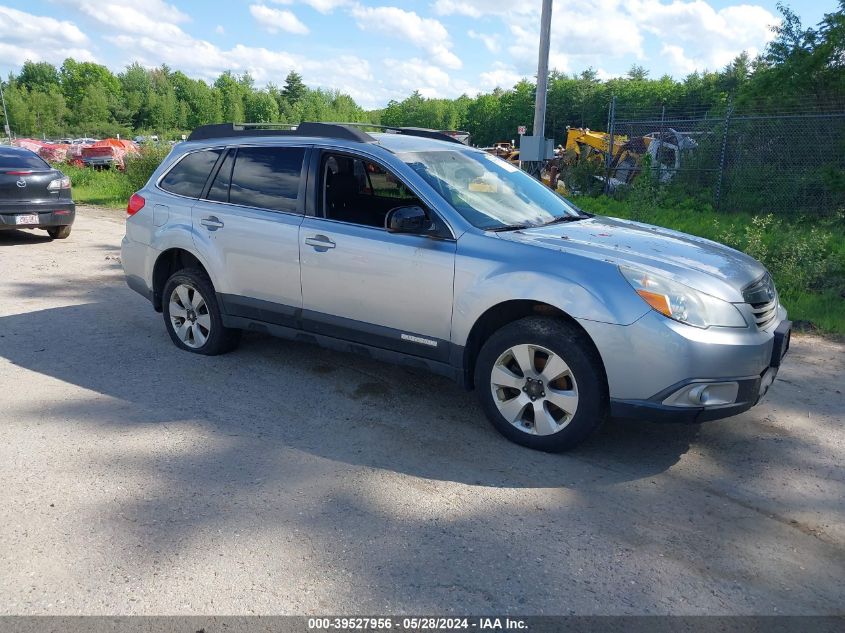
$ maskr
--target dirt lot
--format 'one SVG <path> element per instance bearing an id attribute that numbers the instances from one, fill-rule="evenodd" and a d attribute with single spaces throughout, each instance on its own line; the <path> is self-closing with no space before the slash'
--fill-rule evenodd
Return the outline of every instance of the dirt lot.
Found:
<path id="1" fill-rule="evenodd" d="M 70 240 L 50 243 L 42 233 L 0 232 L 0 586 L 0 614 L 176 614 L 457 612 L 539 614 L 671 613 L 776 614 L 842 613 L 845 590 L 845 380 L 845 345 L 797 336 L 778 380 L 762 404 L 741 416 L 700 426 L 610 423 L 578 451 L 563 455 L 538 454 L 508 443 L 491 430 L 471 395 L 444 379 L 250 334 L 235 354 L 207 359 L 178 351 L 167 338 L 160 315 L 124 285 L 118 258 L 122 213 L 82 209 Z"/>

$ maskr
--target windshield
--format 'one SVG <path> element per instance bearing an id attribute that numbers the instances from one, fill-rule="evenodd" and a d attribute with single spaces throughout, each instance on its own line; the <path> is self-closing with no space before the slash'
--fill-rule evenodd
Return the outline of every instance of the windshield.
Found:
<path id="1" fill-rule="evenodd" d="M 426 181 L 470 223 L 481 229 L 498 229 L 510 227 L 538 226 L 566 217 L 580 217 L 580 212 L 563 198 L 518 168 L 492 155 L 477 151 L 440 150 L 434 151 L 405 153 L 399 154 L 399 158 L 421 175 Z"/>

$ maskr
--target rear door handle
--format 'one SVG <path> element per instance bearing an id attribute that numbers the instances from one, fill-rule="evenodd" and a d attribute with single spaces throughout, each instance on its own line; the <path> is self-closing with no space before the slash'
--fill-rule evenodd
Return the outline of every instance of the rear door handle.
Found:
<path id="1" fill-rule="evenodd" d="M 305 243 L 319 250 L 323 250 L 335 248 L 336 244 L 329 238 L 323 235 L 317 235 L 305 238 Z"/>
<path id="2" fill-rule="evenodd" d="M 211 216 L 206 218 L 201 219 L 200 223 L 211 231 L 215 231 L 216 230 L 224 227 L 224 223 L 214 216 Z"/>

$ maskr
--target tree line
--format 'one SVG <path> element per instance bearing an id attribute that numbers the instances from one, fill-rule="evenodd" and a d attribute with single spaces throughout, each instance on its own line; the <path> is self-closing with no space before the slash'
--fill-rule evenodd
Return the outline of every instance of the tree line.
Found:
<path id="1" fill-rule="evenodd" d="M 524 79 L 509 89 L 498 88 L 490 93 L 452 99 L 424 98 L 418 91 L 379 110 L 365 111 L 348 95 L 336 91 L 308 88 L 295 70 L 289 73 L 281 86 L 271 83 L 259 89 L 250 75 L 225 72 L 211 83 L 162 66 L 151 70 L 135 63 L 116 75 L 103 65 L 67 59 L 60 67 L 44 62 L 27 62 L 3 83 L 11 129 L 20 137 L 105 136 L 151 133 L 173 138 L 201 124 L 235 121 L 297 123 L 303 121 L 349 121 L 466 130 L 479 146 L 515 137 L 518 125 L 533 126 L 534 82 Z M 546 135 L 561 143 L 567 126 L 605 129 L 609 103 L 614 96 L 625 112 L 673 115 L 719 113 L 731 102 L 735 108 L 752 108 L 759 112 L 840 104 L 845 87 L 845 0 L 839 0 L 838 8 L 814 27 L 805 28 L 791 9 L 779 4 L 783 22 L 773 28 L 775 37 L 760 55 L 752 59 L 745 52 L 720 71 L 691 73 L 681 81 L 667 76 L 652 79 L 646 69 L 634 65 L 625 77 L 601 81 L 592 69 L 578 74 L 550 73 Z"/>

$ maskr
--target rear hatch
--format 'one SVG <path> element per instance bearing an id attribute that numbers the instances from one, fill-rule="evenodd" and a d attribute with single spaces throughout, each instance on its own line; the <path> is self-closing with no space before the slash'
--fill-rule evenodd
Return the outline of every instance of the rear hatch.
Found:
<path id="1" fill-rule="evenodd" d="M 0 207 L 7 207 L 21 202 L 34 203 L 56 201 L 60 199 L 61 192 L 68 196 L 68 190 L 58 190 L 50 191 L 48 187 L 49 183 L 62 177 L 62 173 L 57 170 L 51 169 L 0 169 Z"/>

